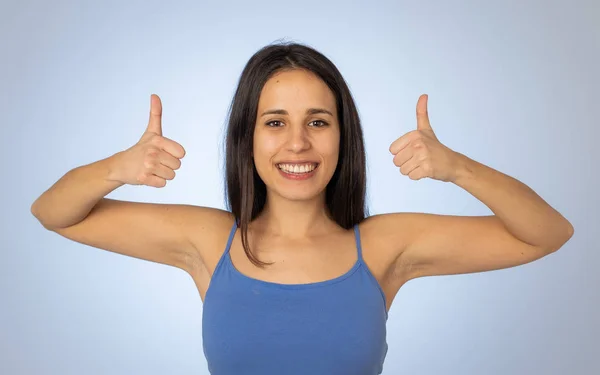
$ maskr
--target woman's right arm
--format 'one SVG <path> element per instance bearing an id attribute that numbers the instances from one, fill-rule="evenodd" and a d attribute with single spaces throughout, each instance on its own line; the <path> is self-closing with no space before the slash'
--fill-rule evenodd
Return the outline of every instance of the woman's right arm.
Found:
<path id="1" fill-rule="evenodd" d="M 125 183 L 110 179 L 112 169 L 111 164 L 117 155 L 114 155 L 108 158 L 76 168 L 68 172 L 38 198 L 31 206 L 31 212 L 45 228 L 51 230 L 69 227 L 82 221 L 99 202 L 102 198 Z"/>
<path id="2" fill-rule="evenodd" d="M 161 109 L 160 100 L 156 95 L 152 100 L 150 124 L 139 143 L 129 149 L 102 160 L 76 168 L 68 172 L 38 198 L 31 206 L 31 212 L 45 228 L 77 242 L 124 255 L 178 267 L 189 273 L 200 265 L 202 257 L 202 242 L 213 243 L 211 236 L 234 222 L 229 212 L 217 209 L 180 204 L 160 204 L 124 201 L 104 198 L 107 194 L 125 184 L 147 185 L 161 188 L 175 176 L 174 170 L 180 167 L 179 160 L 185 153 L 182 147 L 174 141 L 162 137 L 160 122 Z"/>
<path id="3" fill-rule="evenodd" d="M 31 212 L 46 229 L 53 231 L 68 239 L 97 248 L 137 258 L 169 265 L 182 269 L 189 273 L 200 265 L 200 254 L 191 237 L 193 226 L 198 230 L 199 222 L 210 221 L 210 215 L 223 216 L 224 211 L 188 205 L 133 202 L 109 199 L 103 197 L 123 184 L 109 179 L 112 158 L 109 158 L 71 170 L 38 198 L 31 207 Z"/>

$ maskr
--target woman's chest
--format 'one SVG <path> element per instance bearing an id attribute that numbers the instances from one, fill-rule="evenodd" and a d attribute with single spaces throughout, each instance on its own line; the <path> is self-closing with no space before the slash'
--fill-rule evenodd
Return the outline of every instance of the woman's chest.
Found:
<path id="1" fill-rule="evenodd" d="M 248 258 L 242 245 L 239 230 L 233 237 L 230 248 L 226 249 L 226 238 L 220 251 L 216 251 L 204 259 L 203 263 L 192 275 L 201 297 L 204 300 L 217 266 L 224 267 L 228 261 L 232 271 L 244 277 L 269 283 L 286 284 L 300 284 L 321 283 L 341 278 L 362 263 L 374 277 L 386 296 L 386 307 L 389 311 L 391 302 L 399 287 L 393 272 L 393 259 L 385 249 L 381 249 L 381 245 L 372 240 L 368 233 L 361 236 L 359 243 L 352 229 L 344 233 L 333 235 L 307 241 L 267 241 L 250 243 L 252 252 L 259 260 L 273 264 L 260 268 L 253 264 Z"/>

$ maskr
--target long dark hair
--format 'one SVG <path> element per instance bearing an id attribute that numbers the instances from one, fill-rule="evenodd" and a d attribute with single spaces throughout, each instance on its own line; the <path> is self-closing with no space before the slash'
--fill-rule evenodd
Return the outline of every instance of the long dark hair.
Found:
<path id="1" fill-rule="evenodd" d="M 263 47 L 251 57 L 242 72 L 230 107 L 226 139 L 226 170 L 225 191 L 228 209 L 232 212 L 240 229 L 243 248 L 250 261 L 259 267 L 271 264 L 258 260 L 250 250 L 248 239 L 248 224 L 259 215 L 265 206 L 267 195 L 266 186 L 257 173 L 252 157 L 254 132 L 260 94 L 266 81 L 276 73 L 287 70 L 300 69 L 310 71 L 322 79 L 332 91 L 335 97 L 340 129 L 340 149 L 337 167 L 326 189 L 326 205 L 333 220 L 346 230 L 365 219 L 367 212 L 365 197 L 366 193 L 366 160 L 362 130 L 358 113 L 350 91 L 343 77 L 334 64 L 325 56 L 311 47 L 302 44 L 281 42 Z"/>

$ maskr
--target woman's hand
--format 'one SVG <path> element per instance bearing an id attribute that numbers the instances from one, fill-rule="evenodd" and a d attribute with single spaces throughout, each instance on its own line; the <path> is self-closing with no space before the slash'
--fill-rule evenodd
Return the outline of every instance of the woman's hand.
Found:
<path id="1" fill-rule="evenodd" d="M 162 127 L 161 123 L 162 111 L 162 106 L 160 98 L 153 94 L 151 100 L 150 119 L 146 130 L 139 141 L 131 148 L 113 155 L 109 179 L 126 184 L 137 185 L 144 185 L 156 187 L 164 187 L 167 180 L 172 180 L 175 176 L 175 172 L 181 165 L 180 159 L 184 157 L 186 151 L 179 143 L 162 136 Z"/>
<path id="2" fill-rule="evenodd" d="M 407 175 L 413 180 L 418 180 L 427 177 L 446 182 L 452 182 L 456 177 L 460 162 L 460 154 L 450 149 L 439 142 L 432 129 L 429 121 L 427 109 L 427 102 L 428 96 L 424 94 L 420 96 L 417 105 L 417 130 L 409 132 L 394 141 L 390 146 L 389 150 L 394 156 L 393 161 L 396 166 L 400 167 L 400 171 L 403 175 Z"/>

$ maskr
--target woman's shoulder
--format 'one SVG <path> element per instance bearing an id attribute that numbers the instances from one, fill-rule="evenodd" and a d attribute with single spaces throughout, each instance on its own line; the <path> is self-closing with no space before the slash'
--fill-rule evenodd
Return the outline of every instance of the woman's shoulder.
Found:
<path id="1" fill-rule="evenodd" d="M 359 227 L 362 243 L 365 248 L 374 249 L 379 255 L 396 258 L 400 255 L 405 247 L 411 241 L 413 233 L 411 229 L 412 213 L 391 213 L 389 214 L 380 214 L 367 217 L 359 223 Z"/>
<path id="2" fill-rule="evenodd" d="M 371 234 L 376 234 L 379 236 L 385 236 L 391 233 L 397 234 L 400 231 L 406 230 L 409 226 L 413 213 L 407 212 L 399 212 L 395 213 L 388 213 L 372 215 L 367 217 L 359 223 L 359 227 L 361 230 L 361 234 L 363 231 Z"/>
<path id="3" fill-rule="evenodd" d="M 200 206 L 191 206 L 190 204 L 187 217 L 183 218 L 187 225 L 188 237 L 196 250 L 200 261 L 203 262 L 214 257 L 223 251 L 223 241 L 227 239 L 234 224 L 235 218 L 232 212 L 217 208 Z"/>

